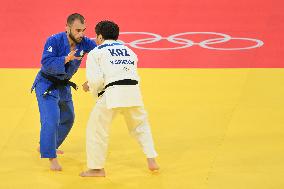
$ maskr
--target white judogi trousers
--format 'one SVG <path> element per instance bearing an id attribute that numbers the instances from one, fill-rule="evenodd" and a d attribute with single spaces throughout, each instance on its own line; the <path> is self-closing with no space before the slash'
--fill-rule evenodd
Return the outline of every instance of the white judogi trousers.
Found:
<path id="1" fill-rule="evenodd" d="M 108 109 L 106 103 L 106 98 L 104 94 L 102 97 L 98 99 L 94 108 L 91 114 L 87 125 L 86 136 L 87 165 L 89 169 L 100 169 L 104 168 L 107 152 L 110 126 L 113 119 L 117 113 L 121 113 L 124 117 L 129 131 L 132 136 L 137 140 L 147 158 L 155 158 L 157 155 L 156 151 L 155 151 L 151 132 L 146 112 L 143 106 L 128 107 L 112 108 Z"/>

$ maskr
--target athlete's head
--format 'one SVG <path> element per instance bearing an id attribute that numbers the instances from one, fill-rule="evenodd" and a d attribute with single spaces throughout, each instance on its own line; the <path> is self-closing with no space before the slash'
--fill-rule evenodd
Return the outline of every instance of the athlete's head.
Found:
<path id="1" fill-rule="evenodd" d="M 80 43 L 82 40 L 85 34 L 85 30 L 86 28 L 85 24 L 85 20 L 83 16 L 77 13 L 75 13 L 70 15 L 69 15 L 67 19 L 66 30 L 67 33 L 70 39 L 74 41 L 76 43 Z"/>
<path id="2" fill-rule="evenodd" d="M 117 40 L 119 35 L 119 28 L 117 24 L 111 21 L 109 21 L 105 20 L 98 23 L 95 28 L 96 36 L 97 34 L 96 41 L 99 46 L 104 40 Z"/>

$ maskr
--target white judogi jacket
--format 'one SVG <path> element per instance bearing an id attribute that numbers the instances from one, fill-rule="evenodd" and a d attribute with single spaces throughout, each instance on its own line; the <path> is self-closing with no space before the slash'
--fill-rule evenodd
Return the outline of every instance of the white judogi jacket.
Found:
<path id="1" fill-rule="evenodd" d="M 113 40 L 106 40 L 99 46 L 98 46 L 88 53 L 86 64 L 86 72 L 88 84 L 91 92 L 97 97 L 98 93 L 103 90 L 106 85 L 112 82 L 125 79 L 130 79 L 140 81 L 137 71 L 137 65 L 138 59 L 135 53 L 130 49 L 126 46 Z M 143 102 L 139 86 L 139 85 L 116 85 L 108 87 L 105 91 L 104 96 L 105 94 L 107 108 L 127 107 L 138 106 L 143 106 Z"/>

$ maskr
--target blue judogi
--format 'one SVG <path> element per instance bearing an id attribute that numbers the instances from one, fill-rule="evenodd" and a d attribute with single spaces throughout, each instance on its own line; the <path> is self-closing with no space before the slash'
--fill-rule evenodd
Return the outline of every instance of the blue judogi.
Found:
<path id="1" fill-rule="evenodd" d="M 53 83 L 45 77 L 43 75 L 52 77 L 59 80 L 70 80 L 77 71 L 81 63 L 81 60 L 74 60 L 64 64 L 65 58 L 70 52 L 70 47 L 66 33 L 62 32 L 51 36 L 47 40 L 43 51 L 41 63 L 42 65 L 41 69 L 37 75 L 32 88 L 35 89 L 39 108 L 41 125 L 40 138 L 40 152 L 42 158 L 56 158 L 56 150 L 62 143 L 68 134 L 74 122 L 74 110 L 70 85 L 62 86 L 58 86 L 46 93 L 47 90 Z M 96 47 L 96 43 L 92 40 L 86 37 L 85 36 L 80 43 L 76 45 L 77 53 L 74 55 L 78 57 L 83 57 L 85 53 L 89 52 Z"/>

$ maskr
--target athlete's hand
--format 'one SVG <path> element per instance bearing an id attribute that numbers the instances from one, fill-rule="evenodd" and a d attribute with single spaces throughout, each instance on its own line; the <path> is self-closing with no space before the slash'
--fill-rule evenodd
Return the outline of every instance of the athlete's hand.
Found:
<path id="1" fill-rule="evenodd" d="M 82 58 L 83 57 L 79 57 L 75 56 L 76 53 L 78 49 L 74 49 L 76 50 L 72 50 L 65 58 L 65 64 L 76 59 L 77 60 L 81 60 Z"/>
<path id="2" fill-rule="evenodd" d="M 87 80 L 82 86 L 84 91 L 87 92 L 90 90 L 88 84 Z"/>

